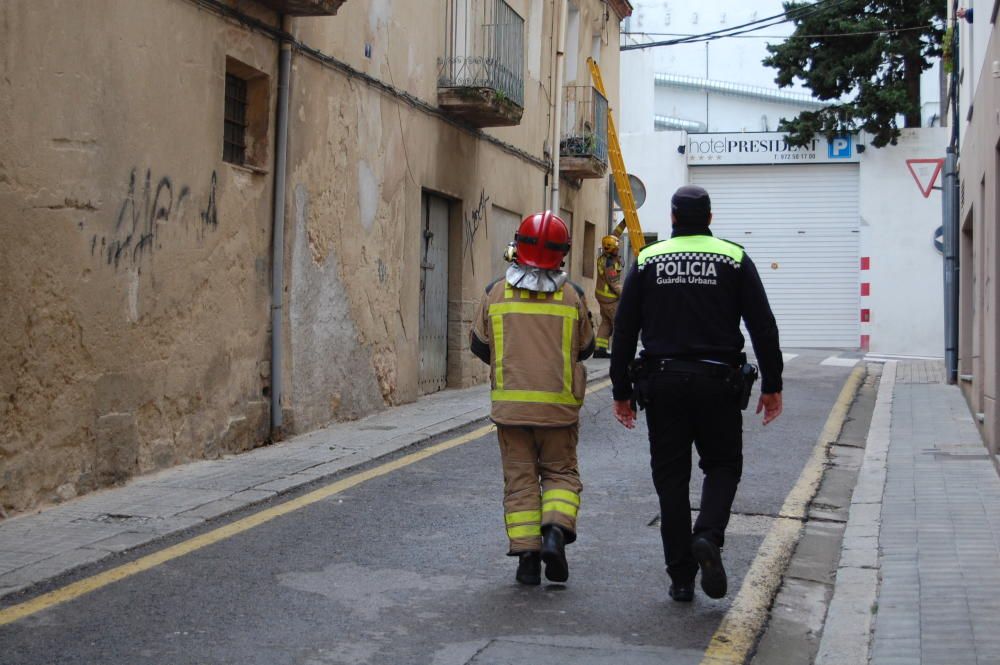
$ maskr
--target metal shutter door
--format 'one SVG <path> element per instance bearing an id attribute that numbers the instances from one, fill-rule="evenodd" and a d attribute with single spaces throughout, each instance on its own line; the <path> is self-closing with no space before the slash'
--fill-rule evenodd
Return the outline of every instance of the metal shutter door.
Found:
<path id="1" fill-rule="evenodd" d="M 418 388 L 420 395 L 427 394 L 446 388 L 447 374 L 448 328 L 448 301 L 449 221 L 450 209 L 448 200 L 425 193 L 423 197 L 423 220 L 424 232 L 422 252 L 420 291 L 419 357 Z"/>
<path id="2" fill-rule="evenodd" d="M 757 166 L 719 166 L 690 168 L 691 182 L 707 189 L 712 199 L 714 218 L 711 229 L 715 235 L 743 245 L 758 268 L 779 326 L 782 347 L 841 347 L 856 348 L 859 344 L 859 190 L 857 165 L 761 165 Z"/>

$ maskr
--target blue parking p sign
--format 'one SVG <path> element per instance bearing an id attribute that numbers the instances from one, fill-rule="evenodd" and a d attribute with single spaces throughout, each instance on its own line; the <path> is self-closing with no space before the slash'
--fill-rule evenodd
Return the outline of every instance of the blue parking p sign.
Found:
<path id="1" fill-rule="evenodd" d="M 831 159 L 848 159 L 852 157 L 852 137 L 849 135 L 836 137 L 829 141 L 828 146 L 828 157 Z"/>

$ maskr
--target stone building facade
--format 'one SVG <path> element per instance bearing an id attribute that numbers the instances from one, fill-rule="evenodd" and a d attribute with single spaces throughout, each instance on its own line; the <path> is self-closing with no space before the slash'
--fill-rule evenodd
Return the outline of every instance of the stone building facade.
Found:
<path id="1" fill-rule="evenodd" d="M 1000 152 L 1000 79 L 998 73 L 1000 58 L 1000 33 L 996 28 L 999 2 L 977 2 L 968 4 L 971 20 L 959 20 L 954 24 L 958 34 L 958 48 L 952 52 L 959 94 L 951 99 L 957 103 L 959 150 L 958 168 L 959 232 L 958 248 L 959 264 L 958 379 L 972 411 L 976 417 L 995 463 L 1000 461 L 1000 411 L 997 404 L 1000 381 L 1000 292 L 996 286 L 1000 274 Z"/>
<path id="2" fill-rule="evenodd" d="M 94 0 L 11 0 L 0 5 L 0 254 L 4 268 L 0 295 L 0 505 L 9 512 L 67 498 L 170 465 L 250 449 L 280 435 L 302 432 L 416 399 L 424 392 L 481 383 L 487 375 L 467 350 L 467 331 L 478 294 L 505 266 L 499 257 L 521 216 L 545 207 L 551 186 L 552 150 L 565 152 L 560 207 L 572 226 L 574 245 L 567 269 L 591 292 L 595 249 L 607 226 L 609 201 L 600 113 L 604 103 L 617 107 L 619 23 L 631 10 L 626 0 L 571 0 L 569 8 L 564 104 L 553 109 L 558 0 Z M 286 177 L 276 178 L 281 48 L 289 51 Z M 275 218 L 284 217 L 278 299 L 273 298 Z M 599 60 L 610 97 L 606 102 L 592 91 L 587 57 Z M 271 348 L 273 310 L 283 332 L 277 356 Z M 271 429 L 274 390 L 280 395 L 282 428 Z M 564 125 L 558 147 L 551 139 L 556 112 Z M 280 362 L 281 386 L 272 386 L 273 362 Z M 286 203 L 276 215 L 273 206 L 280 189 Z M 485 63 L 503 67 L 456 71 Z"/>

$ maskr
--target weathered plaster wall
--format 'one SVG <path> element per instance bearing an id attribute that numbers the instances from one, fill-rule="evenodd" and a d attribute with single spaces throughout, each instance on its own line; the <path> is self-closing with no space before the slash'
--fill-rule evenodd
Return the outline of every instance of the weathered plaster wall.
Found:
<path id="1" fill-rule="evenodd" d="M 488 371 L 468 350 L 468 330 L 484 285 L 495 279 L 491 227 L 493 205 L 523 216 L 538 209 L 545 198 L 542 168 L 359 81 L 350 79 L 320 63 L 297 55 L 294 61 L 290 163 L 290 273 L 288 286 L 291 410 L 296 432 L 336 419 L 355 418 L 382 407 L 416 399 L 422 230 L 421 196 L 424 191 L 452 200 L 449 312 L 449 387 L 468 386 L 486 379 Z M 296 22 L 298 38 L 433 105 L 437 99 L 437 61 L 444 44 L 444 8 L 359 0 L 346 4 L 337 17 Z M 553 54 L 542 48 L 537 79 L 527 67 L 525 113 L 519 127 L 486 129 L 490 134 L 540 159 L 550 130 L 547 88 Z M 583 267 L 582 243 L 585 221 L 606 226 L 606 180 L 563 184 L 562 207 L 574 210 L 574 237 L 578 240 L 569 270 L 579 282 Z M 612 18 L 606 25 L 604 76 L 608 89 L 617 90 L 617 25 Z M 544 36 L 551 30 L 549 3 L 516 2 L 511 5 L 527 19 L 526 33 L 532 33 L 532 21 L 542 21 Z M 584 6 L 586 26 L 603 25 L 603 4 L 595 1 Z M 581 57 L 584 62 L 592 42 L 581 39 Z M 364 57 L 366 43 L 371 47 L 371 58 Z"/>
<path id="2" fill-rule="evenodd" d="M 0 291 L 0 504 L 14 510 L 80 493 L 160 467 L 260 445 L 266 437 L 267 409 L 262 394 L 267 355 L 270 178 L 221 163 L 224 61 L 228 53 L 270 74 L 277 55 L 273 43 L 227 24 L 185 1 L 111 0 L 75 4 L 48 0 L 14 0 L 0 4 L 3 43 L 0 47 L 0 262 L 4 266 Z"/>
<path id="3" fill-rule="evenodd" d="M 961 63 L 965 69 L 961 98 L 961 118 L 968 118 L 968 124 L 962 128 L 959 167 L 961 209 L 960 213 L 962 258 L 960 283 L 962 287 L 960 320 L 959 373 L 971 375 L 971 381 L 960 381 L 973 411 L 983 414 L 982 430 L 988 447 L 994 455 L 1000 454 L 1000 408 L 997 403 L 1000 380 L 1000 292 L 996 284 L 1000 273 L 1000 171 L 1000 124 L 997 113 L 1000 108 L 1000 81 L 983 62 L 992 63 L 1000 60 L 1000 35 L 992 24 L 984 21 L 988 35 L 976 33 L 976 51 L 981 52 L 977 60 L 966 59 Z M 963 40 L 971 29 L 965 21 L 959 21 Z M 980 72 L 978 79 L 969 75 L 971 70 Z M 966 46 L 961 55 L 967 56 Z"/>
<path id="4" fill-rule="evenodd" d="M 269 75 L 268 136 L 254 147 L 272 152 L 278 44 L 187 0 L 101 0 L 69 4 L 55 0 L 13 0 L 0 5 L 0 195 L 0 257 L 3 263 L 0 333 L 0 505 L 16 510 L 68 497 L 161 467 L 259 445 L 268 438 L 272 154 L 256 170 L 221 161 L 226 56 Z M 496 239 L 490 237 L 493 205 L 521 216 L 538 210 L 547 195 L 543 167 L 296 50 L 293 56 L 285 259 L 285 412 L 289 431 L 303 431 L 417 398 L 422 193 L 433 193 L 451 200 L 448 386 L 468 386 L 486 379 L 487 369 L 468 352 L 468 329 L 482 289 L 492 279 Z M 350 0 L 335 17 L 295 19 L 292 26 L 298 39 L 436 107 L 438 58 L 444 46 L 444 3 L 393 3 L 388 0 Z M 525 112 L 520 127 L 486 131 L 540 160 L 551 123 L 551 2 L 511 0 L 543 43 L 528 53 Z M 563 182 L 562 207 L 574 211 L 572 274 L 580 279 L 585 222 L 605 228 L 607 181 Z M 594 48 L 588 31 L 604 31 L 601 50 L 607 86 L 617 90 L 617 22 L 605 21 L 602 1 L 582 2 L 580 63 Z M 276 26 L 277 17 L 251 1 L 237 6 Z"/>

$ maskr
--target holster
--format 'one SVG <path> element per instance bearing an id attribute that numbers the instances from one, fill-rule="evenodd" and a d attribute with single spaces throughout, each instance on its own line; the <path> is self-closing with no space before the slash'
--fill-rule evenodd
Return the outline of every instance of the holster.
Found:
<path id="1" fill-rule="evenodd" d="M 730 378 L 726 381 L 732 387 L 734 394 L 738 397 L 741 410 L 747 409 L 749 403 L 753 386 L 759 375 L 758 368 L 754 365 L 744 361 L 739 367 L 734 369 Z"/>

